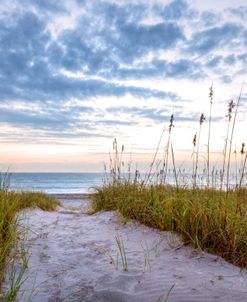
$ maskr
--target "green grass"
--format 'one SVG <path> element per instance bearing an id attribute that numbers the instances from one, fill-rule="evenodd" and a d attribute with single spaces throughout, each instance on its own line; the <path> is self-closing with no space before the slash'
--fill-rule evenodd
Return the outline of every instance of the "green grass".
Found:
<path id="1" fill-rule="evenodd" d="M 18 222 L 17 213 L 22 210 L 27 208 L 31 208 L 38 207 L 44 210 L 50 211 L 54 210 L 59 203 L 56 199 L 46 195 L 42 193 L 26 192 L 15 193 L 3 188 L 0 191 L 0 290 L 4 275 L 5 269 L 10 261 L 9 256 L 10 252 L 15 245 L 18 238 L 17 226 Z"/>
<path id="2" fill-rule="evenodd" d="M 163 185 L 143 186 L 137 183 L 131 183 L 126 181 L 106 185 L 98 190 L 97 194 L 93 198 L 93 203 L 95 211 L 104 210 L 117 210 L 125 217 L 131 219 L 135 219 L 148 226 L 167 231 L 175 231 L 181 234 L 185 244 L 192 244 L 195 248 L 199 248 L 217 254 L 233 264 L 243 267 L 247 267 L 247 190 L 243 189 L 239 190 L 234 190 L 226 192 L 221 190 L 192 188 L 192 189 L 175 188 Z"/>

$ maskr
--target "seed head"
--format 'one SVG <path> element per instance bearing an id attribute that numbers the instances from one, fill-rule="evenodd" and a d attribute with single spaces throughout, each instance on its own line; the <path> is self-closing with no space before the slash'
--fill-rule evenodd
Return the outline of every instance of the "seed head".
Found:
<path id="1" fill-rule="evenodd" d="M 245 143 L 242 143 L 241 148 L 240 154 L 241 152 L 242 156 L 245 152 Z"/>
<path id="2" fill-rule="evenodd" d="M 213 86 L 212 85 L 209 89 L 209 93 L 210 103 L 212 104 L 214 92 L 213 90 Z"/>
<path id="3" fill-rule="evenodd" d="M 225 116 L 228 117 L 229 121 L 231 120 L 232 116 L 232 112 L 235 106 L 235 102 L 234 104 L 233 100 L 230 100 L 228 104 L 228 114 Z"/>
<path id="4" fill-rule="evenodd" d="M 174 126 L 173 122 L 174 120 L 174 115 L 172 114 L 170 118 L 170 122 L 169 126 L 168 130 L 169 128 L 169 133 L 171 133 L 172 126 L 173 128 Z"/>
<path id="5" fill-rule="evenodd" d="M 202 124 L 206 119 L 203 113 L 202 113 L 200 117 L 200 122 L 199 120 L 200 124 L 201 126 Z"/>
<path id="6" fill-rule="evenodd" d="M 196 146 L 197 134 L 196 132 L 193 138 L 193 146 L 195 147 Z"/>
<path id="7" fill-rule="evenodd" d="M 113 150 L 116 150 L 117 148 L 117 142 L 116 138 L 114 138 L 113 143 Z"/>

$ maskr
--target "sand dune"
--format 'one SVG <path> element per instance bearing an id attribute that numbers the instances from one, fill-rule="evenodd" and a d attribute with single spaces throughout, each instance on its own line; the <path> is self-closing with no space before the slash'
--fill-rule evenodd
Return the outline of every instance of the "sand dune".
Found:
<path id="1" fill-rule="evenodd" d="M 25 219 L 21 222 L 29 229 L 26 240 L 30 246 L 29 250 L 30 256 L 26 282 L 22 286 L 18 301 L 23 302 L 29 298 L 33 302 L 73 301 L 114 302 L 157 302 L 165 301 L 170 290 L 168 301 L 172 302 L 235 301 L 247 301 L 247 270 L 243 270 L 228 263 L 216 256 L 206 253 L 198 252 L 189 247 L 184 247 L 177 236 L 168 232 L 162 232 L 146 227 L 134 222 L 125 222 L 118 214 L 111 212 L 100 212 L 93 215 L 84 214 L 90 204 L 87 197 L 59 195 L 63 205 L 57 212 L 46 213 L 40 210 L 30 210 L 23 213 Z M 127 271 L 124 271 L 115 236 L 122 240 L 126 251 Z M 5 287 L 9 286 L 6 281 Z"/>

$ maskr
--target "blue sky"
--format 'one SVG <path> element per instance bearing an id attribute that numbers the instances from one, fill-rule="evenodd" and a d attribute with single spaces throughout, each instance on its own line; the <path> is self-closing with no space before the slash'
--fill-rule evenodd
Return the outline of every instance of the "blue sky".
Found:
<path id="1" fill-rule="evenodd" d="M 220 153 L 223 147 L 226 124 L 227 103 L 231 98 L 236 99 L 242 84 L 246 81 L 247 59 L 247 4 L 245 0 L 237 1 L 188 1 L 184 0 L 164 1 L 155 0 L 151 1 L 138 0 L 134 1 L 52 0 L 2 0 L 0 10 L 0 142 L 1 146 L 0 159 L 2 166 L 11 166 L 14 171 L 101 171 L 114 137 L 135 155 L 135 159 L 141 162 L 149 159 L 155 148 L 161 133 L 173 112 L 175 118 L 174 137 L 174 144 L 179 160 L 183 160 L 184 153 L 192 148 L 193 134 L 198 131 L 198 120 L 202 112 L 208 117 L 209 104 L 208 91 L 213 82 L 214 89 L 212 146 L 216 153 Z M 244 89 L 235 141 L 236 147 L 246 140 L 246 94 Z M 206 125 L 204 136 L 206 138 Z"/>

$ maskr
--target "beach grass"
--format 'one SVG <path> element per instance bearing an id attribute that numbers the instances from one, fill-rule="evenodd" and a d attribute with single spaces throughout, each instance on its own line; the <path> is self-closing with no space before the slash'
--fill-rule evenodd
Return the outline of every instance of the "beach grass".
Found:
<path id="1" fill-rule="evenodd" d="M 196 248 L 217 254 L 233 264 L 243 267 L 247 267 L 247 189 L 232 190 L 228 192 L 214 189 L 186 188 L 177 188 L 165 185 L 154 185 L 146 186 L 136 183 L 131 183 L 127 181 L 123 181 L 108 185 L 98 189 L 97 193 L 93 198 L 93 203 L 95 211 L 104 210 L 114 210 L 118 211 L 125 217 L 129 219 L 134 219 L 148 226 L 162 230 L 179 232 L 185 244 L 191 244 Z"/>
<path id="2" fill-rule="evenodd" d="M 12 260 L 10 254 L 11 250 L 15 247 L 17 242 L 19 238 L 19 232 L 17 231 L 19 222 L 18 218 L 17 213 L 27 208 L 31 208 L 38 207 L 42 209 L 47 211 L 51 211 L 55 209 L 59 203 L 55 198 L 48 196 L 43 193 L 29 192 L 13 192 L 9 190 L 3 186 L 0 190 L 0 291 L 1 289 L 1 285 L 4 279 L 5 270 L 8 265 Z M 12 253 L 13 256 L 16 253 Z"/>
<path id="3" fill-rule="evenodd" d="M 214 92 L 211 85 L 209 92 L 209 107 L 207 150 L 205 155 L 201 153 L 201 130 L 207 120 L 203 112 L 199 118 L 198 132 L 194 135 L 192 143 L 192 159 L 190 172 L 191 184 L 179 183 L 177 166 L 174 155 L 172 134 L 176 117 L 172 114 L 167 128 L 165 127 L 162 133 L 152 161 L 142 181 L 138 169 L 133 173 L 134 177 L 122 173 L 122 167 L 127 166 L 123 162 L 123 146 L 120 152 L 115 138 L 113 145 L 113 152 L 110 156 L 109 172 L 103 186 L 99 188 L 93 198 L 94 211 L 105 210 L 115 210 L 120 212 L 124 217 L 137 220 L 147 226 L 180 234 L 185 244 L 191 244 L 196 248 L 217 254 L 233 264 L 243 267 L 247 267 L 247 209 L 246 164 L 247 152 L 245 148 L 245 143 L 242 143 L 240 177 L 234 177 L 236 183 L 230 185 L 230 173 L 233 139 L 238 110 L 244 85 L 243 83 L 236 103 L 232 100 L 228 102 L 226 114 L 227 131 L 224 143 L 222 163 L 220 170 L 216 170 L 214 164 L 210 162 L 211 157 L 210 143 L 211 133 L 213 129 L 212 114 L 213 96 Z M 165 133 L 167 137 L 162 159 L 158 159 L 158 153 Z M 199 156 L 207 159 L 203 171 L 199 171 Z M 174 178 L 173 185 L 168 184 L 167 169 L 171 169 Z M 199 182 L 206 176 L 206 181 Z M 220 178 L 220 184 L 215 180 Z"/>

